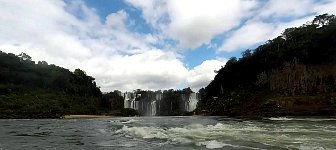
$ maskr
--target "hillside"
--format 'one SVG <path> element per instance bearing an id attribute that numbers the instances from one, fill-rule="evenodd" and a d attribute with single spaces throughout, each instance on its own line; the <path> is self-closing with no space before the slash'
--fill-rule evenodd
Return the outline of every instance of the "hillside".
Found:
<path id="1" fill-rule="evenodd" d="M 102 95 L 93 78 L 87 75 L 84 71 L 77 69 L 73 72 L 63 68 L 53 65 L 48 65 L 48 63 L 44 61 L 39 61 L 36 65 L 29 55 L 23 53 L 17 56 L 13 54 L 8 54 L 0 51 L 0 118 L 57 118 L 66 114 L 97 114 L 102 109 L 100 106 Z"/>
<path id="2" fill-rule="evenodd" d="M 248 116 L 261 116 L 308 115 L 336 115 L 336 54 L 336 17 L 333 15 L 324 14 L 315 17 L 311 22 L 296 28 L 288 28 L 278 37 L 269 41 L 253 50 L 247 50 L 242 53 L 242 58 L 230 58 L 226 65 L 220 69 L 212 82 L 206 87 L 200 90 L 202 97 L 198 105 L 198 111 L 207 110 L 213 115 Z"/>

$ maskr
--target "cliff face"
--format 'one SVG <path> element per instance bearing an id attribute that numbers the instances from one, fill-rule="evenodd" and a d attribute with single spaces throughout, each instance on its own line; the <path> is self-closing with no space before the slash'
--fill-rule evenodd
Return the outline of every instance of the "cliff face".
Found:
<path id="1" fill-rule="evenodd" d="M 254 50 L 248 50 L 242 53 L 243 57 L 239 59 L 235 58 L 231 58 L 224 67 L 219 70 L 215 78 L 206 88 L 201 90 L 201 100 L 198 107 L 199 111 L 208 109 L 211 114 L 218 115 L 249 116 L 299 115 L 336 115 L 335 92 L 336 94 L 336 44 L 336 16 L 324 14 L 316 17 L 311 23 L 297 28 L 290 28 L 285 30 L 282 35 L 265 43 Z"/>
<path id="2" fill-rule="evenodd" d="M 288 96 L 305 95 L 311 95 L 315 94 L 331 92 L 334 88 L 336 76 L 336 67 L 335 63 L 331 63 L 320 65 L 307 65 L 299 63 L 295 60 L 291 63 L 286 63 L 283 67 L 271 70 L 267 75 L 262 78 L 267 80 L 265 81 L 261 81 L 263 83 L 268 83 L 270 90 L 279 92 L 282 95 Z"/>
<path id="3" fill-rule="evenodd" d="M 335 63 L 330 63 L 322 65 L 307 65 L 301 64 L 295 61 L 291 63 L 287 63 L 280 69 L 272 70 L 266 82 L 268 84 L 269 90 L 278 95 L 270 99 L 266 100 L 266 102 L 273 102 L 273 108 L 275 107 L 280 110 L 277 112 L 273 112 L 268 110 L 267 114 L 286 115 L 325 115 L 329 116 L 336 115 L 336 95 L 335 91 L 336 67 Z M 263 111 L 267 111 L 267 109 Z"/>
<path id="4" fill-rule="evenodd" d="M 173 91 L 175 90 L 155 91 L 156 92 L 150 91 L 141 91 L 141 90 L 134 92 L 127 92 L 123 94 L 124 100 L 124 108 L 130 108 L 138 111 L 141 115 L 148 116 L 159 116 L 182 115 L 187 115 L 191 113 L 196 107 L 198 99 L 198 93 L 191 92 L 191 89 L 187 90 L 188 88 L 181 91 L 179 90 Z"/>

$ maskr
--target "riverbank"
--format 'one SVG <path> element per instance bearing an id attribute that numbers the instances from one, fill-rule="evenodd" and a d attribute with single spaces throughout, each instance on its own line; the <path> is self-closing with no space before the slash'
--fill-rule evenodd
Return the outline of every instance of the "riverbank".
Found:
<path id="1" fill-rule="evenodd" d="M 114 116 L 99 115 L 66 115 L 60 118 L 65 119 L 86 119 L 101 118 L 110 118 Z"/>

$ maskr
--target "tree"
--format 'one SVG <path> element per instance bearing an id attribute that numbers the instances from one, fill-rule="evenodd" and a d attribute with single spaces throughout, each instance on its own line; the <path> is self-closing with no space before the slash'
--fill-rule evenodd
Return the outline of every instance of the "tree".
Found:
<path id="1" fill-rule="evenodd" d="M 193 93 L 193 92 L 190 87 L 183 89 L 182 92 L 183 93 L 188 95 L 192 93 Z"/>
<path id="2" fill-rule="evenodd" d="M 38 65 L 43 65 L 47 66 L 49 64 L 45 61 L 38 61 Z"/>
<path id="3" fill-rule="evenodd" d="M 32 61 L 32 57 L 28 55 L 27 54 L 22 52 L 22 53 L 17 56 L 21 59 L 19 60 L 28 61 Z"/>
<path id="4" fill-rule="evenodd" d="M 227 66 L 237 63 L 237 58 L 236 57 L 232 57 L 227 61 L 226 65 L 229 65 Z"/>
<path id="5" fill-rule="evenodd" d="M 286 40 L 289 40 L 293 38 L 293 37 L 292 33 L 297 29 L 294 27 L 292 28 L 288 28 L 283 31 L 281 36 Z"/>
<path id="6" fill-rule="evenodd" d="M 245 58 L 252 56 L 252 51 L 249 49 L 248 49 L 243 52 L 242 53 L 242 57 Z"/>
<path id="7" fill-rule="evenodd" d="M 75 69 L 74 71 L 74 75 L 76 75 L 78 77 L 82 78 L 86 76 L 86 73 L 83 71 L 79 69 Z"/>
<path id="8" fill-rule="evenodd" d="M 312 24 L 318 26 L 316 27 L 320 27 L 334 23 L 335 23 L 335 21 L 336 17 L 333 15 L 325 14 L 320 15 L 316 16 L 312 22 Z"/>
<path id="9" fill-rule="evenodd" d="M 111 109 L 120 109 L 124 108 L 124 99 L 121 95 L 120 97 L 120 91 L 115 90 L 114 92 L 111 92 L 103 95 L 101 106 L 102 104 L 102 108 L 103 107 Z"/>

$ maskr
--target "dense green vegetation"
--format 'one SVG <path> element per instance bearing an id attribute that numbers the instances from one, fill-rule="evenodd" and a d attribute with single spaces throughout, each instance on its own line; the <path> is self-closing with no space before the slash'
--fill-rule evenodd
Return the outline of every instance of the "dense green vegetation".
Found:
<path id="1" fill-rule="evenodd" d="M 127 110 L 123 110 L 123 105 L 116 103 L 115 99 L 122 100 L 122 97 L 118 96 L 114 93 L 102 94 L 99 88 L 97 87 L 93 77 L 87 75 L 84 71 L 77 69 L 72 72 L 66 69 L 53 65 L 48 65 L 48 63 L 44 61 L 40 61 L 36 64 L 29 55 L 23 53 L 17 56 L 13 54 L 8 54 L 0 51 L 0 118 L 57 118 L 69 114 L 107 114 L 112 109 L 114 110 L 119 109 L 121 115 L 128 115 Z"/>
<path id="2" fill-rule="evenodd" d="M 215 79 L 205 88 L 200 90 L 202 97 L 198 105 L 198 110 L 208 110 L 211 114 L 218 115 L 248 116 L 249 115 L 334 115 L 336 111 L 336 64 L 336 17 L 333 15 L 324 14 L 315 17 L 313 21 L 299 27 L 286 29 L 281 36 L 269 41 L 253 50 L 247 50 L 242 53 L 242 58 L 238 59 L 233 57 L 229 60 L 225 66 L 218 70 Z"/>

